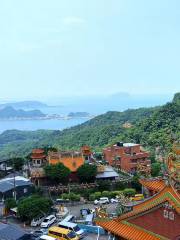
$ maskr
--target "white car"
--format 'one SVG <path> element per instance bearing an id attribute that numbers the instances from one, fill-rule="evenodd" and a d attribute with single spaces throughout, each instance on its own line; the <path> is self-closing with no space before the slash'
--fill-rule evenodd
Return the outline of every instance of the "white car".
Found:
<path id="1" fill-rule="evenodd" d="M 47 228 L 53 224 L 56 220 L 56 217 L 53 215 L 49 215 L 49 216 L 45 218 L 41 224 L 42 229 L 43 228 Z"/>
<path id="2" fill-rule="evenodd" d="M 39 216 L 41 217 L 34 218 L 31 222 L 31 227 L 36 227 L 40 225 L 43 221 L 45 218 L 45 216 Z"/>
<path id="3" fill-rule="evenodd" d="M 103 197 L 98 200 L 95 200 L 94 203 L 95 205 L 100 204 L 105 204 L 109 203 L 109 199 L 107 197 Z"/>
<path id="4" fill-rule="evenodd" d="M 115 198 L 111 198 L 110 201 L 112 203 L 118 203 L 119 202 L 118 199 Z"/>

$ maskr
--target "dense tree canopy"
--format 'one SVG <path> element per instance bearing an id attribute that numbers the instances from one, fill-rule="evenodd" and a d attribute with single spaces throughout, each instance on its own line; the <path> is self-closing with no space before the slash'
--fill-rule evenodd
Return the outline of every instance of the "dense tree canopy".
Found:
<path id="1" fill-rule="evenodd" d="M 67 183 L 69 179 L 70 171 L 70 170 L 61 163 L 59 163 L 54 165 L 50 164 L 44 167 L 45 173 L 47 177 L 53 181 L 56 181 L 58 183 Z"/>
<path id="2" fill-rule="evenodd" d="M 160 172 L 161 168 L 161 164 L 158 162 L 154 163 L 152 163 L 151 168 L 151 175 L 154 177 L 158 176 Z"/>
<path id="3" fill-rule="evenodd" d="M 26 198 L 22 200 L 18 203 L 18 214 L 23 221 L 30 221 L 34 218 L 47 214 L 49 212 L 52 205 L 52 204 L 51 200 L 43 197 L 36 196 L 32 196 L 27 198 Z"/>
<path id="4" fill-rule="evenodd" d="M 82 166 L 78 168 L 77 173 L 78 176 L 81 182 L 85 182 L 89 183 L 90 182 L 94 182 L 94 180 L 96 176 L 97 172 L 97 167 L 95 165 L 85 164 L 83 165 Z"/>

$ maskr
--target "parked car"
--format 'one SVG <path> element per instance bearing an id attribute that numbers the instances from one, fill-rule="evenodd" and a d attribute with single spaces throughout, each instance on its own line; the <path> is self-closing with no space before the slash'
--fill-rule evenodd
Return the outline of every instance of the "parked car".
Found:
<path id="1" fill-rule="evenodd" d="M 112 203 L 118 203 L 119 202 L 118 199 L 115 198 L 111 198 L 110 201 Z"/>
<path id="2" fill-rule="evenodd" d="M 40 225 L 43 221 L 45 218 L 45 216 L 38 216 L 40 217 L 34 218 L 31 222 L 31 227 L 36 227 Z"/>
<path id="3" fill-rule="evenodd" d="M 56 220 L 56 217 L 53 215 L 49 215 L 49 216 L 45 218 L 41 224 L 42 229 L 43 228 L 47 228 L 53 224 Z"/>
<path id="4" fill-rule="evenodd" d="M 48 231 L 44 229 L 39 229 L 41 230 L 36 230 L 32 232 L 31 233 L 32 239 L 39 239 L 39 237 L 43 235 L 48 233 Z"/>
<path id="5" fill-rule="evenodd" d="M 95 205 L 100 204 L 105 204 L 109 203 L 109 199 L 107 197 L 103 197 L 98 200 L 95 200 L 94 203 Z"/>

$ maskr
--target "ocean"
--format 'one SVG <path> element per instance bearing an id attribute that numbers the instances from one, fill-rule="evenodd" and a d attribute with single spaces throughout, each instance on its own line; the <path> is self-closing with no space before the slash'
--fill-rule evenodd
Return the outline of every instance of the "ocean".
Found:
<path id="1" fill-rule="evenodd" d="M 40 129 L 56 130 L 60 130 L 74 126 L 82 123 L 88 120 L 84 118 L 73 118 L 75 119 L 63 120 L 54 119 L 48 120 L 20 120 L 0 121 L 0 133 L 4 132 L 6 130 L 10 130 L 14 129 L 21 130 L 28 130 L 32 131 Z"/>

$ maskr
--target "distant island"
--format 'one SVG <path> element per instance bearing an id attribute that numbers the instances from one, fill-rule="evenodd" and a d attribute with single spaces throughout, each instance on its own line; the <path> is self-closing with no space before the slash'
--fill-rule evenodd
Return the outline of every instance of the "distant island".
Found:
<path id="1" fill-rule="evenodd" d="M 17 110 L 10 106 L 8 106 L 1 109 L 0 110 L 0 118 L 1 120 L 18 119 L 28 119 L 43 118 L 47 116 L 39 110 L 35 110 L 27 111 L 21 109 Z"/>
<path id="2" fill-rule="evenodd" d="M 49 106 L 44 103 L 37 101 L 21 101 L 19 102 L 15 102 L 0 104 L 0 109 L 7 107 L 11 107 L 17 109 L 22 109 L 26 108 L 35 109 L 40 108 L 47 107 Z"/>
<path id="3" fill-rule="evenodd" d="M 70 112 L 68 115 L 68 117 L 72 118 L 79 117 L 79 118 L 86 117 L 90 117 L 90 114 L 86 112 Z"/>
<path id="4" fill-rule="evenodd" d="M 30 110 L 16 109 L 11 106 L 7 106 L 3 108 L 0 108 L 0 120 L 46 120 L 53 119 L 62 120 L 66 120 L 74 118 L 91 118 L 90 114 L 86 112 L 72 112 L 67 115 L 52 114 L 52 115 L 45 114 L 39 110 L 35 109 L 36 110 Z"/>

